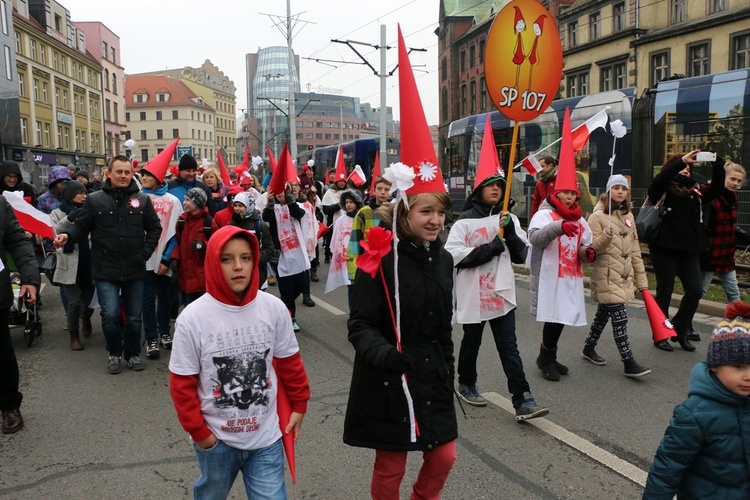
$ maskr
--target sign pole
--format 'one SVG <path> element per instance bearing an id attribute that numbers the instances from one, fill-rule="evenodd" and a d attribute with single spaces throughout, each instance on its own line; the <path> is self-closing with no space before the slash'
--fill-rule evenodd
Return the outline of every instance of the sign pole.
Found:
<path id="1" fill-rule="evenodd" d="M 514 120 L 514 123 L 509 161 L 506 167 L 506 182 L 503 207 L 502 212 L 507 212 L 509 209 L 510 196 L 513 173 L 512 167 L 507 167 L 513 165 L 514 165 L 519 129 L 519 122 Z M 504 227 L 499 230 L 500 237 L 502 237 L 504 233 Z"/>

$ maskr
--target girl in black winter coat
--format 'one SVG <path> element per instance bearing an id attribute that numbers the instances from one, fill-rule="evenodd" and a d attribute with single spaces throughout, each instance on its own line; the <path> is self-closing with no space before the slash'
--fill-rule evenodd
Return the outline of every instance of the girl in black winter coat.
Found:
<path id="1" fill-rule="evenodd" d="M 443 247 L 439 237 L 451 201 L 446 193 L 422 193 L 408 196 L 409 209 L 399 204 L 396 225 L 398 239 L 398 294 L 394 286 L 394 251 L 390 247 L 374 277 L 360 267 L 354 282 L 355 292 L 348 325 L 349 339 L 356 351 L 344 429 L 344 442 L 349 445 L 376 449 L 376 458 L 372 477 L 371 492 L 373 498 L 398 498 L 408 451 L 424 451 L 424 462 L 413 489 L 416 498 L 438 498 L 456 457 L 457 424 L 453 400 L 454 355 L 451 334 L 453 259 Z M 374 228 L 370 231 L 392 227 L 393 206 L 385 203 L 379 210 L 382 228 Z M 400 306 L 401 353 L 398 349 L 395 327 L 397 312 L 396 299 Z M 413 416 L 401 381 L 406 381 L 413 405 Z"/>
<path id="2" fill-rule="evenodd" d="M 675 277 L 679 277 L 685 292 L 677 313 L 671 320 L 677 334 L 674 339 L 685 351 L 694 351 L 695 347 L 690 342 L 687 335 L 689 331 L 702 294 L 702 274 L 699 262 L 699 255 L 706 247 L 705 221 L 702 205 L 717 199 L 724 187 L 724 158 L 719 158 L 713 163 L 712 182 L 702 190 L 692 177 L 692 165 L 697 163 L 696 155 L 700 150 L 694 150 L 680 158 L 671 159 L 654 178 L 648 189 L 648 197 L 652 205 L 656 205 L 664 195 L 664 205 L 668 210 L 662 218 L 657 236 L 648 245 L 657 284 L 655 300 L 665 315 L 669 318 L 669 306 L 674 287 Z M 657 348 L 672 352 L 672 346 L 666 341 L 654 342 Z"/>

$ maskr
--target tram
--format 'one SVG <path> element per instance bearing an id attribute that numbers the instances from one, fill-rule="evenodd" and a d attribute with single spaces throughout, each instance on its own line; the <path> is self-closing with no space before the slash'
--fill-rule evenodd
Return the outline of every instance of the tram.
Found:
<path id="1" fill-rule="evenodd" d="M 380 150 L 380 139 L 374 138 L 358 139 L 341 143 L 347 168 L 351 169 L 357 164 L 361 166 L 365 174 L 369 178 L 371 174 L 376 153 Z M 315 178 L 319 180 L 323 178 L 326 168 L 335 169 L 335 165 L 339 144 L 336 144 L 298 153 L 299 161 L 303 164 L 312 158 L 315 163 Z M 400 140 L 396 137 L 386 137 L 387 166 L 400 160 Z"/>

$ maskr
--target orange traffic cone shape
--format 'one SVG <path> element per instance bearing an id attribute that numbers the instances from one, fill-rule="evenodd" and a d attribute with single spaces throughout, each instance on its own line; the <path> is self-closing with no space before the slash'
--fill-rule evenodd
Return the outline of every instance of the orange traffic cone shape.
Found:
<path id="1" fill-rule="evenodd" d="M 652 331 L 652 335 L 654 343 L 676 337 L 676 333 L 672 324 L 662 311 L 651 294 L 649 290 L 643 290 L 642 294 Z"/>

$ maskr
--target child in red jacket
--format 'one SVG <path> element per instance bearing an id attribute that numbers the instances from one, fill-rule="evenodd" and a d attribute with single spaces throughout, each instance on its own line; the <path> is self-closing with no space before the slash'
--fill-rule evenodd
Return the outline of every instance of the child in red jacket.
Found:
<path id="1" fill-rule="evenodd" d="M 279 299 L 258 289 L 259 245 L 254 235 L 238 227 L 226 226 L 217 231 L 208 243 L 206 273 L 207 293 L 186 307 L 177 320 L 170 364 L 170 391 L 181 425 L 191 435 L 201 473 L 194 486 L 195 498 L 226 498 L 238 473 L 242 471 L 248 498 L 286 498 L 280 420 L 277 410 L 278 386 L 283 383 L 292 410 L 283 432 L 297 439 L 310 395 L 308 381 L 287 309 Z"/>
<path id="2" fill-rule="evenodd" d="M 184 211 L 180 216 L 177 225 L 176 234 L 177 244 L 171 254 L 171 267 L 173 271 L 178 271 L 178 282 L 180 290 L 185 294 L 185 303 L 189 304 L 204 294 L 206 289 L 204 262 L 207 243 L 210 237 L 218 228 L 210 215 L 207 206 L 207 196 L 201 188 L 192 188 L 184 196 Z"/>

